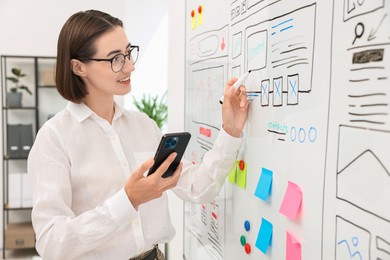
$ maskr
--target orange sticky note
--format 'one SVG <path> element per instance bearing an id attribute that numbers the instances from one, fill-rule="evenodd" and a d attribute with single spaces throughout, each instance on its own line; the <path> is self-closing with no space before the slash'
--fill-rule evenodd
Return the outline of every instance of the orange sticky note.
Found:
<path id="1" fill-rule="evenodd" d="M 298 185 L 292 182 L 288 181 L 288 185 L 279 212 L 286 216 L 287 217 L 293 220 L 295 219 L 297 215 L 302 202 L 302 192 Z"/>
<path id="2" fill-rule="evenodd" d="M 301 260 L 301 245 L 299 241 L 291 234 L 287 231 L 286 232 L 286 260 Z"/>

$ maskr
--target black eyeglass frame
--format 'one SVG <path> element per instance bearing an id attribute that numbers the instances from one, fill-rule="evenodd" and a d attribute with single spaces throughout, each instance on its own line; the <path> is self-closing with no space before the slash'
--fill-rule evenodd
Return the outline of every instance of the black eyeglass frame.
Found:
<path id="1" fill-rule="evenodd" d="M 124 62 L 127 56 L 128 60 L 133 62 L 134 65 L 138 59 L 138 56 L 140 55 L 137 55 L 136 59 L 132 61 L 132 57 L 131 54 L 134 49 L 138 50 L 137 51 L 138 54 L 139 52 L 139 46 L 137 45 L 132 45 L 130 48 L 129 52 L 127 54 L 123 54 L 121 53 L 117 54 L 113 57 L 109 59 L 90 58 L 84 59 L 79 59 L 82 61 L 95 61 L 99 62 L 103 61 L 110 62 L 111 64 L 111 68 L 114 73 L 118 73 L 119 72 L 123 69 L 125 62 L 122 65 L 121 69 L 117 71 L 116 72 L 113 68 L 113 60 L 119 56 L 124 56 Z"/>

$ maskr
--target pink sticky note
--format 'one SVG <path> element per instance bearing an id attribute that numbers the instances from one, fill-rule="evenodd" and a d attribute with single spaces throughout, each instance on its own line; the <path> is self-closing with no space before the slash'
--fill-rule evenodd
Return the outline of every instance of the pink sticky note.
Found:
<path id="1" fill-rule="evenodd" d="M 279 212 L 283 214 L 287 217 L 293 220 L 295 219 L 299 210 L 302 200 L 302 193 L 300 188 L 295 183 L 288 181 L 288 185 L 286 190 L 282 204 L 280 208 Z"/>
<path id="2" fill-rule="evenodd" d="M 286 232 L 286 260 L 301 260 L 301 245 L 299 241 L 291 234 L 287 231 Z"/>

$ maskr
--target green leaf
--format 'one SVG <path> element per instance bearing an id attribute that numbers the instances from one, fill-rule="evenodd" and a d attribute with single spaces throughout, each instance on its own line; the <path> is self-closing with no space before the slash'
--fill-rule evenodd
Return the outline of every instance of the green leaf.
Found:
<path id="1" fill-rule="evenodd" d="M 19 79 L 14 77 L 7 77 L 6 79 L 11 81 L 11 82 L 16 84 L 17 83 L 19 82 Z"/>
<path id="2" fill-rule="evenodd" d="M 166 93 L 164 93 L 164 94 L 159 101 L 159 96 L 152 97 L 149 95 L 146 97 L 145 93 L 140 101 L 136 100 L 133 96 L 133 102 L 136 107 L 139 111 L 143 112 L 149 116 L 152 120 L 154 120 L 159 127 L 162 128 L 166 122 L 167 118 L 167 107 L 165 99 Z"/>

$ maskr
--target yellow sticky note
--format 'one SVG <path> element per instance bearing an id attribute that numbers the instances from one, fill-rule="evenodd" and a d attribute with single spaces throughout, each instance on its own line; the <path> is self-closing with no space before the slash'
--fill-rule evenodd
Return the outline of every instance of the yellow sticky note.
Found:
<path id="1" fill-rule="evenodd" d="M 247 165 L 244 161 L 240 160 L 242 161 L 238 161 L 237 174 L 236 181 L 237 179 L 236 183 L 238 186 L 244 189 L 246 188 L 246 183 L 247 169 Z"/>
<path id="2" fill-rule="evenodd" d="M 230 172 L 228 177 L 228 181 L 233 184 L 237 183 L 236 182 L 237 170 L 237 163 L 235 163 Z"/>
<path id="3" fill-rule="evenodd" d="M 191 12 L 191 29 L 195 29 L 196 27 L 196 13 L 193 9 Z"/>
<path id="4" fill-rule="evenodd" d="M 201 4 L 198 8 L 198 26 L 201 26 L 203 23 L 203 7 Z"/>

